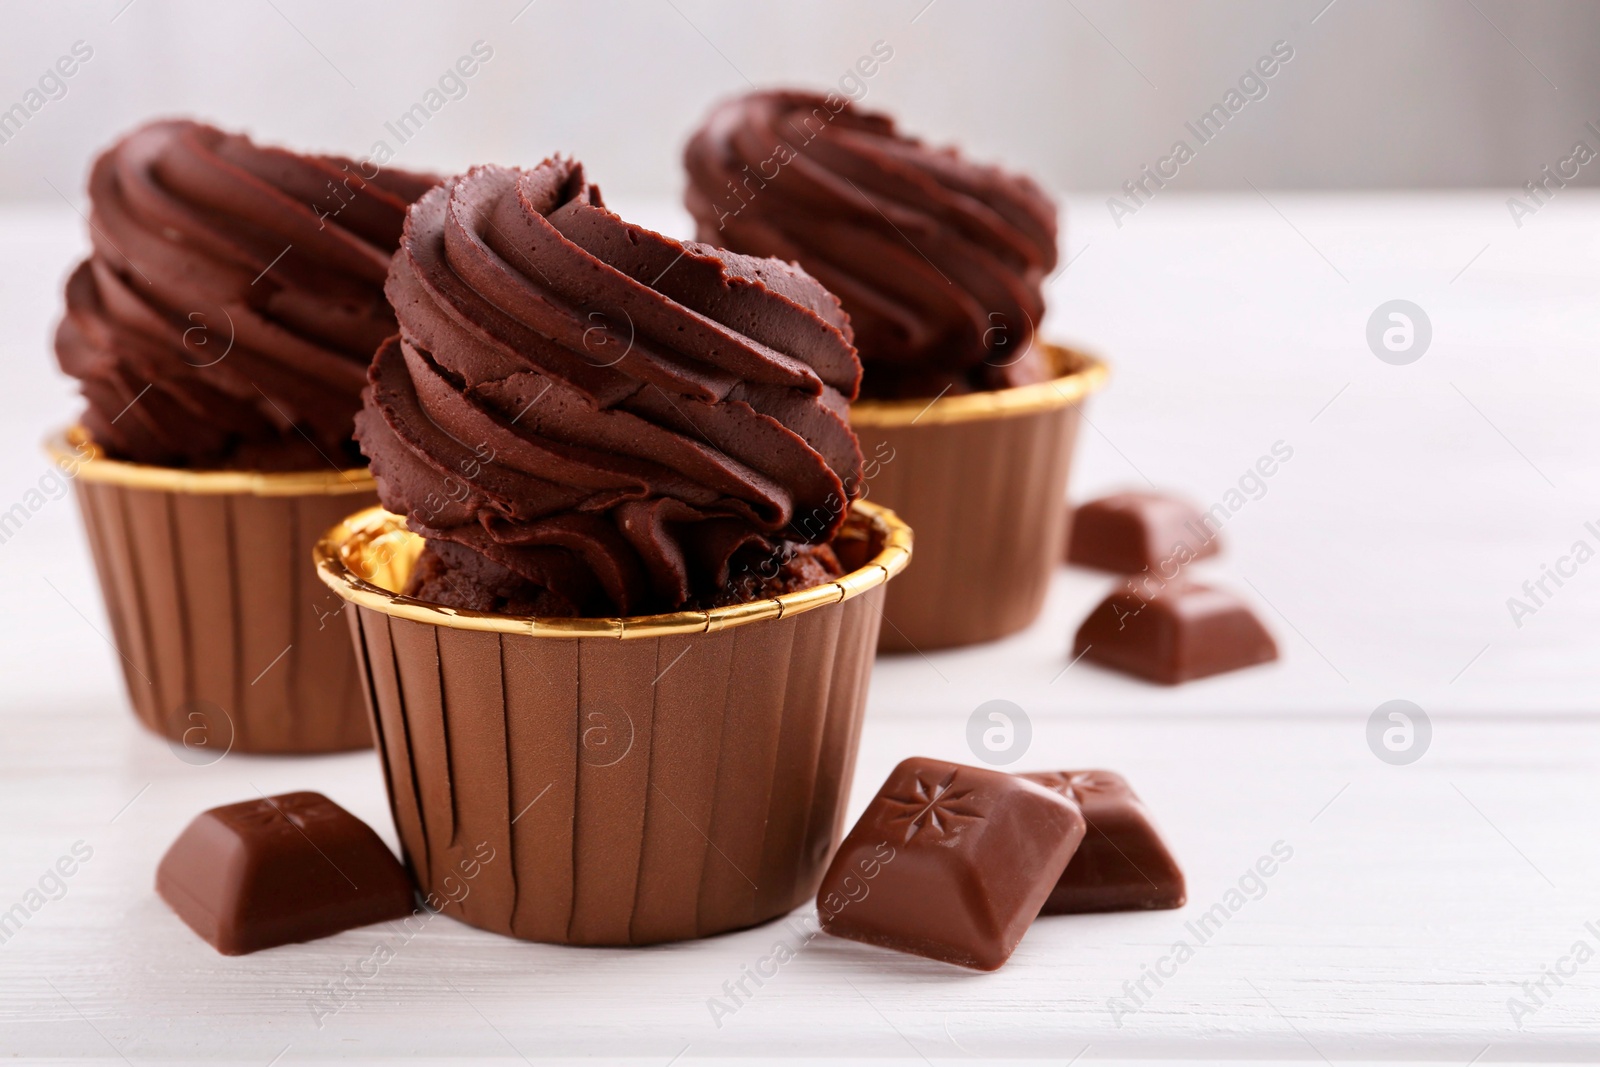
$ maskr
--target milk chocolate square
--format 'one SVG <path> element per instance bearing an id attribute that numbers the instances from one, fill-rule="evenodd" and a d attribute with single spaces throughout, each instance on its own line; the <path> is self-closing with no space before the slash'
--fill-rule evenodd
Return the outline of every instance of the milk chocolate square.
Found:
<path id="1" fill-rule="evenodd" d="M 841 846 L 823 880 L 818 899 L 821 926 L 830 934 L 981 970 L 995 970 L 1007 960 L 1048 897 L 1085 833 L 1085 822 L 1076 805 L 1041 785 L 1003 772 L 914 757 L 897 765 Z"/>
<path id="2" fill-rule="evenodd" d="M 1103 770 L 1029 772 L 1020 776 L 1053 790 L 1077 804 L 1088 826 L 1084 839 L 1044 905 L 1041 915 L 1179 908 L 1186 902 L 1186 879 L 1142 804 L 1121 775 Z"/>
<path id="3" fill-rule="evenodd" d="M 408 916 L 414 908 L 412 880 L 372 828 L 321 794 L 298 792 L 217 807 L 197 816 L 170 847 L 157 869 L 156 891 L 192 929 L 223 954 L 232 955 L 328 936 L 351 928 Z"/>
<path id="4" fill-rule="evenodd" d="M 1274 660 L 1279 656 L 1274 641 L 1248 606 L 1233 594 L 1207 586 L 1182 581 L 1168 584 L 1151 593 L 1124 591 L 1111 595 L 1094 610 L 1077 631 L 1072 652 L 1099 664 L 1159 683 L 1171 685 Z"/>
<path id="5" fill-rule="evenodd" d="M 1202 511 L 1186 501 L 1158 493 L 1126 492 L 1087 502 L 1076 509 L 1071 518 L 1067 557 L 1069 563 L 1127 574 L 1150 570 L 1166 580 L 1175 577 L 1188 562 L 1217 554 L 1220 546 Z"/>

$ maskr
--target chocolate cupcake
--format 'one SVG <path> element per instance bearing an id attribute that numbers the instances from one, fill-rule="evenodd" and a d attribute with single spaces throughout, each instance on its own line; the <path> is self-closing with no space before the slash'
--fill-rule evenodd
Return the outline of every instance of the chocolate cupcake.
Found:
<path id="1" fill-rule="evenodd" d="M 89 181 L 91 255 L 71 273 L 55 348 L 62 369 L 79 380 L 87 406 L 79 426 L 51 442 L 52 451 L 76 472 L 77 489 L 133 704 L 145 725 L 177 742 L 214 751 L 298 752 L 346 749 L 370 744 L 352 657 L 329 617 L 341 606 L 320 587 L 305 559 L 326 524 L 375 497 L 351 433 L 371 354 L 396 328 L 381 287 L 408 207 L 436 179 L 336 157 L 300 155 L 190 121 L 160 121 L 134 130 L 95 161 Z"/>
<path id="2" fill-rule="evenodd" d="M 854 504 L 862 457 L 845 417 L 861 377 L 848 322 L 836 299 L 799 268 L 664 238 L 611 214 L 578 163 L 556 158 L 529 170 L 482 166 L 443 183 L 413 206 L 387 284 L 401 331 L 376 357 L 358 431 L 386 509 L 360 513 L 329 533 L 317 550 L 324 581 L 358 607 L 353 619 L 406 858 L 425 890 L 448 878 L 482 841 L 506 859 L 485 869 L 463 914 L 473 925 L 540 941 L 622 945 L 707 935 L 779 916 L 813 894 L 839 834 L 885 584 L 909 556 L 909 532 L 885 510 Z"/>
<path id="3" fill-rule="evenodd" d="M 1104 380 L 1105 367 L 1091 357 L 1041 342 L 1035 334 L 1044 310 L 1042 286 L 1057 262 L 1056 207 L 1034 182 L 902 135 L 885 115 L 860 110 L 840 95 L 764 90 L 719 105 L 687 145 L 688 205 L 702 239 L 739 252 L 793 260 L 838 295 L 851 319 L 864 369 L 862 397 L 850 414 L 868 460 L 864 477 L 873 495 L 895 507 L 919 531 L 918 570 L 890 591 L 881 647 L 931 649 L 993 639 L 1024 627 L 1036 617 L 1062 538 L 1062 502 L 1081 400 Z"/>

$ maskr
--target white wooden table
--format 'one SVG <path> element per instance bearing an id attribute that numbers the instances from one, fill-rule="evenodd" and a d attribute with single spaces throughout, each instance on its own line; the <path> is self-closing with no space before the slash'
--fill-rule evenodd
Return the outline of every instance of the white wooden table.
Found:
<path id="1" fill-rule="evenodd" d="M 138 729 L 126 709 L 74 504 L 47 498 L 0 548 L 0 828 L 0 912 L 22 899 L 76 842 L 93 853 L 0 949 L 0 1054 L 103 1063 L 533 1060 L 602 1057 L 656 1064 L 822 1057 L 911 1063 L 1016 1058 L 1053 1062 L 1208 1060 L 1509 1062 L 1600 1059 L 1600 959 L 1567 963 L 1577 941 L 1600 954 L 1600 562 L 1585 563 L 1517 627 L 1505 603 L 1581 539 L 1600 548 L 1600 466 L 1593 461 L 1600 396 L 1600 197 L 1571 190 L 1517 230 L 1498 195 L 1165 197 L 1114 229 L 1099 198 L 1068 201 L 1071 266 L 1053 285 L 1052 332 L 1101 351 L 1114 363 L 1113 385 L 1092 403 L 1075 473 L 1075 496 L 1148 481 L 1214 503 L 1278 440 L 1294 455 L 1225 525 L 1226 552 L 1206 572 L 1254 600 L 1281 642 L 1281 663 L 1167 691 L 1067 661 L 1068 634 L 1112 581 L 1062 568 L 1037 626 L 991 647 L 878 664 L 854 795 L 857 810 L 896 760 L 913 752 L 969 761 L 965 722 L 979 702 L 1005 697 L 1027 710 L 1035 735 L 1018 768 L 1105 766 L 1124 771 L 1153 808 L 1188 872 L 1191 902 L 1183 911 L 1042 920 L 1002 971 L 982 976 L 819 936 L 718 1026 L 707 1002 L 791 932 L 779 924 L 703 942 L 639 950 L 581 950 L 515 943 L 439 918 L 368 978 L 373 950 L 397 937 L 381 926 L 239 959 L 218 957 L 162 906 L 150 887 L 160 852 L 198 810 L 264 792 L 320 789 L 395 839 L 371 755 L 289 760 L 234 757 L 196 768 Z M 63 209 L 0 213 L 1 511 L 48 472 L 36 442 L 77 408 L 47 351 L 65 268 L 82 247 L 81 222 Z M 1364 340 L 1372 310 L 1396 297 L 1418 303 L 1432 320 L 1432 347 L 1408 367 L 1381 363 Z M 1400 697 L 1425 708 L 1434 736 L 1420 761 L 1393 767 L 1368 750 L 1366 720 L 1379 703 Z M 1227 892 L 1279 841 L 1293 857 L 1242 901 Z M 1522 987 L 1550 967 L 1576 971 L 1536 999 Z M 1201 946 L 1189 925 L 1220 903 L 1226 918 Z M 319 1028 L 314 1005 L 342 982 L 351 992 Z M 681 228 L 669 205 L 640 205 L 633 213 Z M 1195 949 L 1180 965 L 1164 962 L 1180 939 Z"/>

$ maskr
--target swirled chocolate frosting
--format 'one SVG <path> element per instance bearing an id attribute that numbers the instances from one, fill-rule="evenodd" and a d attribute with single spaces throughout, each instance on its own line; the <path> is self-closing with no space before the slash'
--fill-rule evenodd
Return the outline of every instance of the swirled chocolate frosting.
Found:
<path id="1" fill-rule="evenodd" d="M 1035 326 L 1043 315 L 1042 283 L 1056 264 L 1056 212 L 1052 201 L 1029 179 L 965 160 L 954 149 L 935 149 L 898 132 L 890 117 L 857 109 L 842 95 L 763 90 L 719 104 L 686 147 L 687 205 L 697 222 L 699 239 L 736 251 L 796 262 L 840 298 L 852 321 L 864 370 L 863 395 L 887 398 L 929 396 L 1023 385 L 1048 376 L 1043 356 L 1033 346 Z"/>
<path id="2" fill-rule="evenodd" d="M 96 160 L 89 179 L 91 255 L 69 276 L 65 316 L 56 333 L 56 351 L 62 370 L 79 379 L 88 407 L 81 421 L 93 440 L 114 458 L 167 466 L 291 470 L 360 463 L 351 434 L 368 363 L 396 325 L 381 288 L 409 205 L 438 179 L 332 156 L 300 155 L 190 121 L 159 121 L 134 130 Z"/>
<path id="3" fill-rule="evenodd" d="M 839 572 L 827 543 L 840 526 L 859 481 L 860 451 L 845 419 L 861 377 L 848 319 L 833 296 L 798 268 L 653 234 L 610 213 L 577 162 L 555 158 L 529 170 L 481 166 L 434 189 L 411 207 L 386 286 L 401 329 L 375 358 L 357 435 L 378 481 L 380 500 L 428 540 L 408 592 L 453 607 L 513 614 L 583 616 L 644 614 L 732 602 L 818 584 Z"/>

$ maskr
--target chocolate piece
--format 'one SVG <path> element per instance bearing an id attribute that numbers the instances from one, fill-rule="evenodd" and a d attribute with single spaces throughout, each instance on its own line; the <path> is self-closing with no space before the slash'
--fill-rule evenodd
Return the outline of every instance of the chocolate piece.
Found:
<path id="1" fill-rule="evenodd" d="M 1102 602 L 1079 627 L 1074 644 L 1074 655 L 1159 683 L 1172 685 L 1277 659 L 1277 645 L 1247 605 L 1229 592 L 1194 583 L 1170 583 L 1148 596 L 1134 592 L 1115 593 Z"/>
<path id="2" fill-rule="evenodd" d="M 399 333 L 377 350 L 357 431 L 384 504 L 428 540 L 430 554 L 410 594 L 452 607 L 498 613 L 588 617 L 651 614 L 812 587 L 838 576 L 810 547 L 827 543 L 843 524 L 850 500 L 861 491 L 862 456 L 845 419 L 861 375 L 847 318 L 834 295 L 793 265 L 671 240 L 611 214 L 577 162 L 554 158 L 528 170 L 480 166 L 427 192 L 409 211 L 385 289 L 398 313 Z"/>
<path id="3" fill-rule="evenodd" d="M 1219 550 L 1219 542 L 1199 509 L 1186 501 L 1158 493 L 1128 492 L 1109 496 L 1080 505 L 1073 514 L 1066 559 L 1072 564 L 1129 574 L 1151 570 L 1161 578 L 1169 581 L 1189 562 L 1215 555 Z"/>
<path id="4" fill-rule="evenodd" d="M 168 850 L 157 869 L 156 890 L 186 923 L 224 955 L 237 955 L 327 936 L 352 928 L 404 917 L 413 911 L 414 891 L 408 875 L 374 831 L 362 821 L 316 792 L 298 792 L 217 807 L 196 817 Z"/>
<path id="5" fill-rule="evenodd" d="M 717 105 L 686 147 L 687 207 L 696 219 L 699 239 L 738 252 L 796 262 L 840 298 L 856 332 L 865 372 L 863 394 L 878 398 L 931 397 L 1030 384 L 1050 376 L 1033 336 L 1044 311 L 1043 284 L 1057 262 L 1057 211 L 1050 199 L 1031 179 L 967 160 L 953 149 L 935 149 L 899 131 L 889 116 L 859 109 L 842 96 L 778 90 L 752 92 Z"/>
<path id="6" fill-rule="evenodd" d="M 1178 908 L 1187 901 L 1184 876 L 1138 798 L 1121 775 L 1103 770 L 1024 773 L 1021 777 L 1040 784 L 1075 802 L 1085 818 L 1088 832 L 1043 907 L 1041 914 L 1060 914 Z"/>
<path id="7" fill-rule="evenodd" d="M 995 970 L 1007 960 L 1050 893 L 1085 834 L 1085 820 L 1075 805 L 1036 783 L 1003 772 L 917 757 L 905 760 L 895 768 L 840 847 L 817 894 L 822 929 L 834 935 L 981 970 Z"/>

